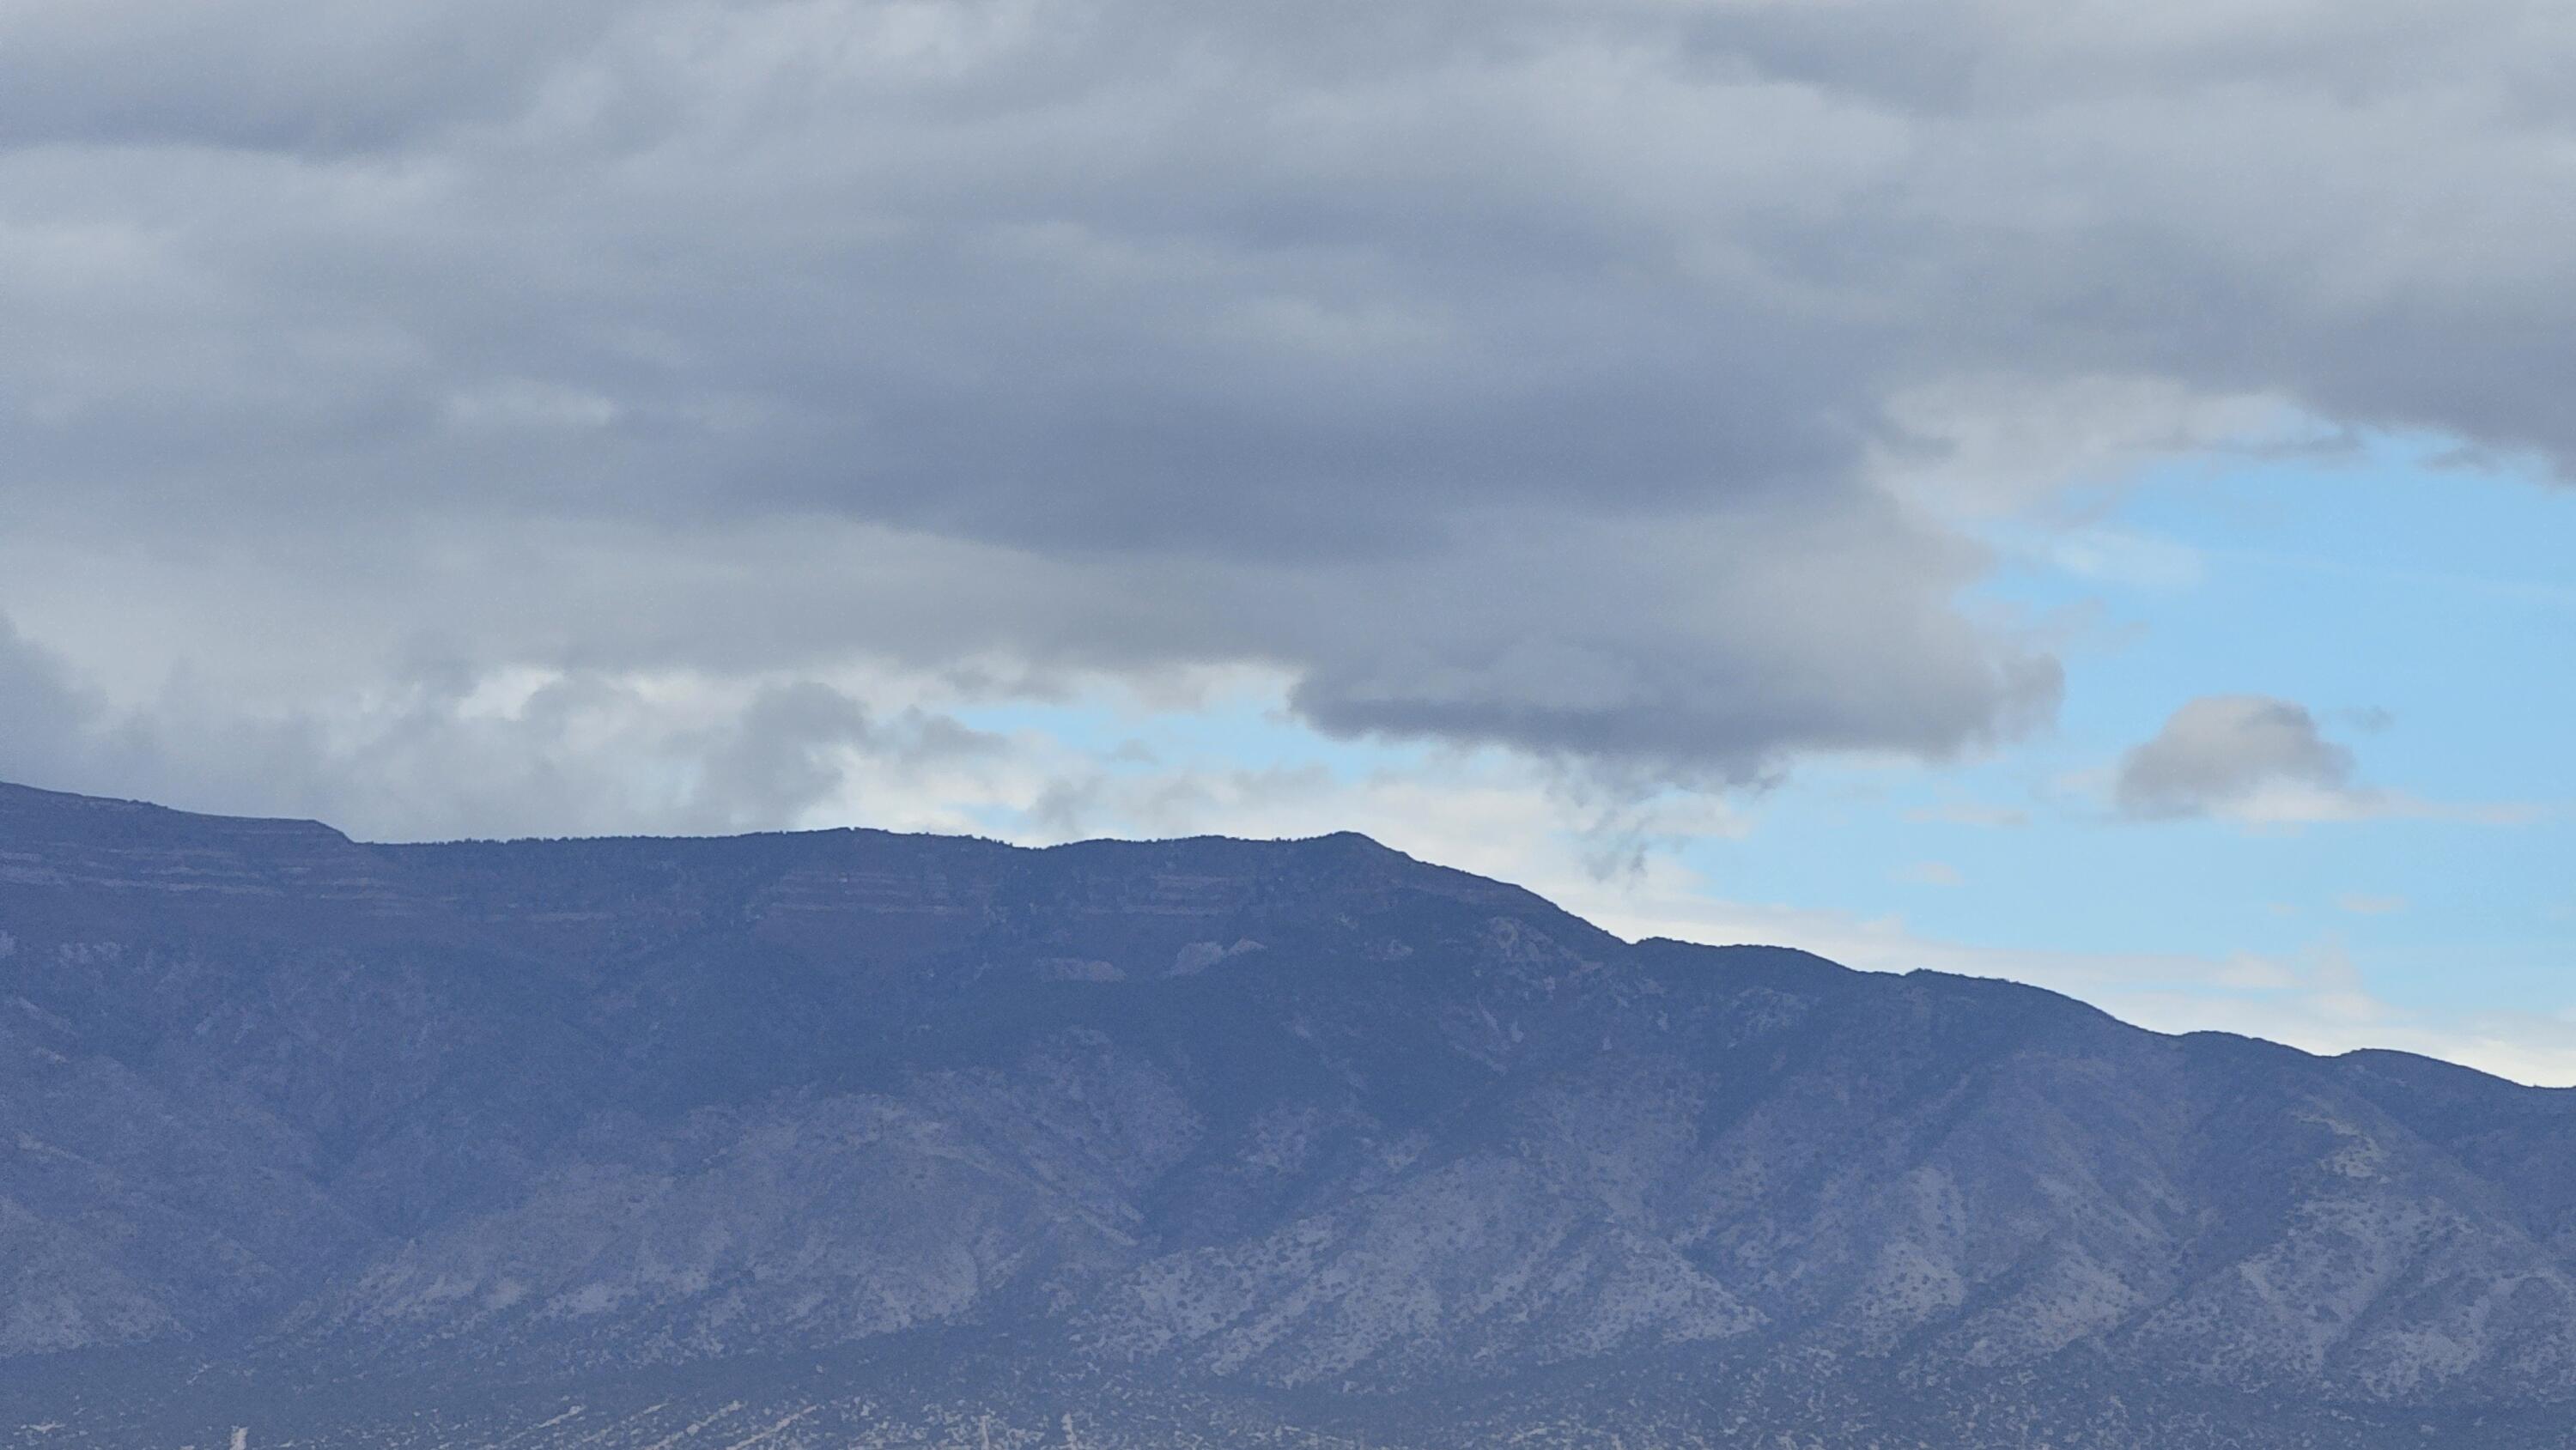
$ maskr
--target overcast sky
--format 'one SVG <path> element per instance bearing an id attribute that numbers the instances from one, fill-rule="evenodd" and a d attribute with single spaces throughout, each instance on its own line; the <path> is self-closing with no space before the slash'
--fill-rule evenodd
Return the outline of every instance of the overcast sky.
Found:
<path id="1" fill-rule="evenodd" d="M 1036 0 L 17 0 L 0 8 L 0 778 L 217 810 L 317 816 L 377 838 L 876 824 L 1011 836 L 1368 830 L 1408 850 L 1526 881 L 1625 931 L 1795 941 L 1874 967 L 1936 966 L 2040 980 L 2162 1027 L 2231 1026 L 2327 1050 L 2383 1042 L 2576 1083 L 2576 790 L 2567 761 L 2576 644 L 2576 11 L 2559 0 L 1826 0 Z"/>

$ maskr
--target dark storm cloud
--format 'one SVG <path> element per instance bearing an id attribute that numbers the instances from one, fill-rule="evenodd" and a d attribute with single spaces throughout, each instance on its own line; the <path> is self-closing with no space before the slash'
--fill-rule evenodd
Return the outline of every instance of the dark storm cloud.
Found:
<path id="1" fill-rule="evenodd" d="M 2565 462 L 2576 434 L 2558 393 L 2576 306 L 2576 181 L 2563 6 L 2259 3 L 2074 10 L 2036 3 L 1183 5 L 1146 0 L 651 0 L 563 5 L 41 2 L 0 15 L 0 523 L 22 547 L 115 554 L 141 590 L 213 560 L 304 580 L 314 629 L 431 635 L 469 663 L 793 671 L 853 657 L 1119 670 L 1246 662 L 1283 670 L 1310 721 L 1741 780 L 1812 748 L 1948 753 L 2005 735 L 2052 704 L 2057 670 L 2035 646 L 1955 605 L 1983 559 L 1887 489 L 1885 459 L 1937 456 L 1985 419 L 1925 412 L 1926 396 L 2001 410 L 2096 375 L 2177 405 L 2264 394 L 2347 423 L 2428 427 Z"/>

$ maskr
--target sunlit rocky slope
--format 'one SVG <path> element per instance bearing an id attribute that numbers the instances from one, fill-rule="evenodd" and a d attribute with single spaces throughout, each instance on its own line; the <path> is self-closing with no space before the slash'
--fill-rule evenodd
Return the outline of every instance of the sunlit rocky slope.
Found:
<path id="1" fill-rule="evenodd" d="M 2576 1099 L 2393 1053 L 2320 1059 L 2243 1038 L 2154 1036 L 2048 992 L 1935 974 L 1861 975 L 1791 950 L 1624 943 L 1514 888 L 1421 863 L 1367 841 L 1094 843 L 1045 850 L 879 833 L 379 847 L 306 823 L 229 820 L 0 786 L 0 1445 L 255 1444 L 660 1447 L 1266 1443 L 1929 1446 L 2563 1446 L 2576 1419 Z"/>

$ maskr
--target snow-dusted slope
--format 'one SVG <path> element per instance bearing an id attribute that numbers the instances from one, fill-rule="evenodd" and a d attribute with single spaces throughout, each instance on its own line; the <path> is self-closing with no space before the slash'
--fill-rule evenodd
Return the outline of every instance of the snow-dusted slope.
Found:
<path id="1" fill-rule="evenodd" d="M 2576 1100 L 2393 1054 L 2322 1060 L 2241 1038 L 2152 1036 L 2045 992 L 1936 975 L 1863 976 L 1789 950 L 1622 943 L 1513 888 L 1425 865 L 1365 841 L 1098 843 L 1046 851 L 873 833 L 370 848 L 309 824 L 228 821 L 0 787 L 0 1442 L 64 1444 L 294 1422 L 307 1443 L 724 1444 L 784 1419 L 765 1444 L 1048 1442 L 1237 1443 L 1288 1425 L 1385 1443 L 1685 1443 L 1758 1430 L 1853 1444 L 2368 1444 L 2543 1445 L 2576 1396 Z"/>

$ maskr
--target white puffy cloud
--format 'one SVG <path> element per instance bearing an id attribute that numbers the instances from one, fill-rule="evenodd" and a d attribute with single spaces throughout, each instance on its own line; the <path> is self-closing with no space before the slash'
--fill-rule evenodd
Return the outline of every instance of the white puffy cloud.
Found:
<path id="1" fill-rule="evenodd" d="M 897 828 L 967 830 L 976 822 L 969 808 L 994 792 L 990 777 L 1013 767 L 1009 742 L 913 704 L 873 708 L 826 682 L 585 671 L 485 676 L 426 668 L 389 690 L 343 695 L 314 708 L 278 713 L 252 712 L 185 676 L 144 702 L 123 705 L 79 684 L 61 662 L 0 624 L 0 779 L 98 794 L 138 796 L 203 811 L 311 816 L 372 839 L 623 833 L 716 833 L 813 825 L 816 813 L 863 816 Z"/>

